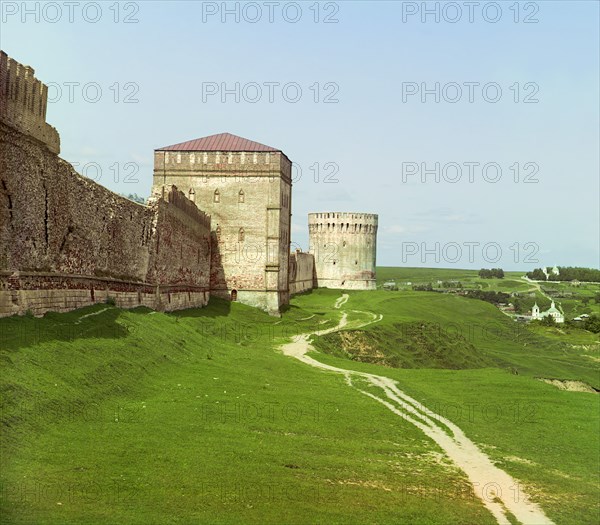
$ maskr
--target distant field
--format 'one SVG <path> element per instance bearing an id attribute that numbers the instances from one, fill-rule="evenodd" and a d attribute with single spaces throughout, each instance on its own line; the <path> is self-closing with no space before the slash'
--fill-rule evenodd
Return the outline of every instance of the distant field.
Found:
<path id="1" fill-rule="evenodd" d="M 42 524 L 251 523 L 329 523 L 492 524 L 496 522 L 476 497 L 464 473 L 440 456 L 440 449 L 416 428 L 346 385 L 342 376 L 318 371 L 283 355 L 276 349 L 295 335 L 335 325 L 343 312 L 331 308 L 340 291 L 320 290 L 295 297 L 281 320 L 236 303 L 212 300 L 207 308 L 166 314 L 140 309 L 127 312 L 104 304 L 66 314 L 0 319 L 1 399 L 0 514 L 3 523 Z M 374 291 L 350 293 L 345 309 L 353 326 L 369 312 L 384 314 L 380 323 L 315 339 L 315 358 L 345 368 L 374 371 L 398 380 L 402 389 L 460 426 L 499 466 L 518 479 L 557 524 L 597 524 L 598 518 L 599 395 L 591 393 L 561 391 L 535 377 L 579 380 L 600 389 L 598 345 L 567 333 L 534 331 L 509 319 L 490 303 L 446 294 Z M 373 350 L 394 360 L 395 368 L 367 360 Z"/>
<path id="2" fill-rule="evenodd" d="M 438 281 L 459 281 L 469 287 L 484 289 L 504 291 L 525 291 L 531 289 L 532 285 L 520 279 L 526 272 L 505 272 L 505 279 L 483 279 L 478 276 L 478 270 L 420 268 L 377 267 L 377 283 L 379 287 L 386 281 L 391 280 L 395 280 L 400 287 L 405 286 L 409 282 L 414 284 L 431 282 L 436 287 Z"/>
<path id="3" fill-rule="evenodd" d="M 590 314 L 595 313 L 600 315 L 600 304 L 593 299 L 600 293 L 600 283 L 583 283 L 576 285 L 571 283 L 550 281 L 543 283 L 532 283 L 522 279 L 526 272 L 505 272 L 504 279 L 483 279 L 478 276 L 478 270 L 422 268 L 377 267 L 377 284 L 380 289 L 385 281 L 394 280 L 400 290 L 410 290 L 414 284 L 431 283 L 434 289 L 443 287 L 438 281 L 459 281 L 464 289 L 478 289 L 486 291 L 495 291 L 508 293 L 517 292 L 522 295 L 525 304 L 529 309 L 536 301 L 542 310 L 550 307 L 551 299 L 547 297 L 543 290 L 554 291 L 567 296 L 555 299 L 569 319 L 585 313 Z M 589 301 L 586 305 L 581 300 L 585 298 Z"/>
<path id="4" fill-rule="evenodd" d="M 423 282 L 435 280 L 457 280 L 478 278 L 478 270 L 448 269 L 429 268 L 377 267 L 377 282 L 379 284 L 391 279 L 419 282 Z"/>

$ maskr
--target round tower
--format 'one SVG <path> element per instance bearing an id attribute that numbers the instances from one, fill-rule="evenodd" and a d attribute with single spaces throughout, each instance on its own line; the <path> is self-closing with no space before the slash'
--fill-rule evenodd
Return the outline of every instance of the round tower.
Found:
<path id="1" fill-rule="evenodd" d="M 309 213 L 309 250 L 315 257 L 315 270 L 318 287 L 343 289 L 376 289 L 376 241 L 378 225 L 378 215 L 374 214 L 350 212 Z"/>

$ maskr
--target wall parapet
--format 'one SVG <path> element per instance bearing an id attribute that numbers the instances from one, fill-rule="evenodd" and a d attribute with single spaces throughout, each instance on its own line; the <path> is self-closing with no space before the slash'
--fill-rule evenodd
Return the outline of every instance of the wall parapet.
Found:
<path id="1" fill-rule="evenodd" d="M 210 229 L 211 221 L 211 216 L 202 211 L 181 191 L 174 185 L 168 186 L 164 185 L 161 190 L 153 195 L 149 201 L 149 206 L 156 206 L 159 202 L 164 202 L 181 211 L 190 218 L 192 222 L 202 226 L 202 227 Z"/>
<path id="2" fill-rule="evenodd" d="M 352 212 L 317 212 L 313 213 L 309 213 L 309 223 L 314 222 L 318 220 L 324 220 L 328 219 L 332 220 L 339 219 L 372 222 L 372 221 L 377 222 L 378 218 L 377 214 L 370 213 Z"/>
<path id="3" fill-rule="evenodd" d="M 309 213 L 309 231 L 310 235 L 342 233 L 376 235 L 378 228 L 378 215 L 369 213 L 337 212 L 325 212 L 321 213 Z"/>
<path id="4" fill-rule="evenodd" d="M 48 87 L 34 76 L 34 69 L 29 66 L 25 66 L 8 57 L 4 51 L 0 51 L 0 121 L 42 142 L 51 152 L 56 154 L 60 153 L 60 138 L 57 130 L 46 122 Z"/>
<path id="5" fill-rule="evenodd" d="M 292 163 L 284 153 L 276 151 L 272 152 L 218 151 L 205 151 L 199 150 L 195 151 L 155 150 L 154 155 L 154 176 L 167 175 L 188 175 L 193 176 L 199 173 L 211 173 L 222 177 L 233 176 L 243 177 L 258 176 L 267 176 L 276 177 L 280 175 L 289 182 L 291 182 Z"/>

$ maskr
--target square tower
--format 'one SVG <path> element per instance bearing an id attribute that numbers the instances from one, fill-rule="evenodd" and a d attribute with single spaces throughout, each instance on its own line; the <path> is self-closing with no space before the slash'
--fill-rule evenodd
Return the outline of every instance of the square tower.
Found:
<path id="1" fill-rule="evenodd" d="M 211 216 L 212 257 L 211 266 L 211 294 L 260 308 L 272 314 L 277 314 L 281 306 L 289 303 L 288 271 L 291 222 L 291 163 L 287 156 L 280 150 L 227 133 L 222 133 L 157 149 L 154 154 L 154 192 L 166 185 L 176 185 L 203 211 Z"/>

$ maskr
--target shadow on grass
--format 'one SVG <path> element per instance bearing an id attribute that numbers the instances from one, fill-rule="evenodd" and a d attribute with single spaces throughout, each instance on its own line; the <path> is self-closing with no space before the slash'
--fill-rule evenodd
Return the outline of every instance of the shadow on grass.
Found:
<path id="1" fill-rule="evenodd" d="M 70 342 L 80 339 L 115 339 L 124 338 L 130 335 L 130 328 L 116 322 L 123 311 L 115 307 L 104 305 L 95 305 L 66 313 L 56 313 L 50 312 L 40 319 L 32 316 L 15 316 L 8 318 L 0 319 L 0 350 L 13 350 L 53 341 Z"/>
<path id="2" fill-rule="evenodd" d="M 169 312 L 168 315 L 179 318 L 208 318 L 225 317 L 229 315 L 231 311 L 232 305 L 231 301 L 214 297 L 210 297 L 208 305 L 203 308 L 195 308 L 175 311 L 173 312 Z"/>
<path id="3" fill-rule="evenodd" d="M 302 309 L 298 306 L 290 304 L 286 305 L 282 305 L 280 308 L 280 313 L 283 314 L 292 313 L 297 310 L 301 310 Z"/>

